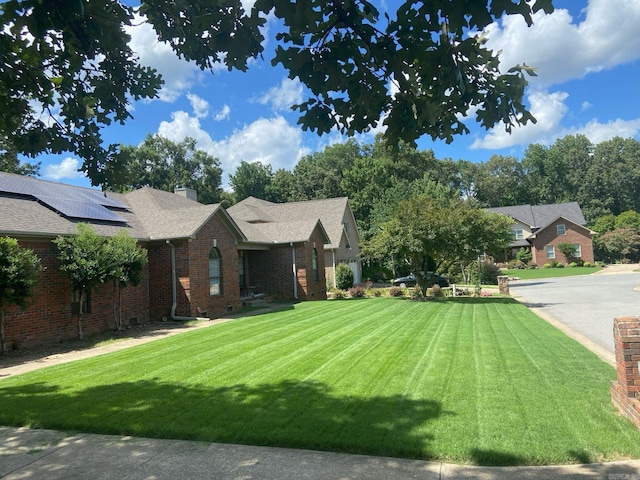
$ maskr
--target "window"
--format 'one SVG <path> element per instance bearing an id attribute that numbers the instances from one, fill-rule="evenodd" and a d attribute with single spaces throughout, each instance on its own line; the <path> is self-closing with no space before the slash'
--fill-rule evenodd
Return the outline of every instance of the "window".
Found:
<path id="1" fill-rule="evenodd" d="M 520 240 L 524 239 L 524 234 L 523 229 L 512 229 L 511 232 L 515 240 Z"/>
<path id="2" fill-rule="evenodd" d="M 564 224 L 560 224 L 558 225 L 557 226 L 557 234 L 560 235 L 566 235 L 566 228 Z"/>
<path id="3" fill-rule="evenodd" d="M 573 245 L 575 250 L 573 256 L 576 258 L 580 258 L 581 256 L 581 245 L 579 244 L 575 244 Z"/>
<path id="4" fill-rule="evenodd" d="M 218 249 L 214 247 L 211 250 L 209 254 L 209 279 L 210 295 L 217 295 L 221 294 L 221 260 L 220 255 Z"/>
<path id="5" fill-rule="evenodd" d="M 315 247 L 312 252 L 312 262 L 313 280 L 316 282 L 320 281 L 319 280 L 319 276 L 318 261 L 317 249 Z"/>
<path id="6" fill-rule="evenodd" d="M 546 247 L 546 257 L 549 259 L 555 259 L 555 248 L 553 245 L 549 245 L 547 246 Z"/>

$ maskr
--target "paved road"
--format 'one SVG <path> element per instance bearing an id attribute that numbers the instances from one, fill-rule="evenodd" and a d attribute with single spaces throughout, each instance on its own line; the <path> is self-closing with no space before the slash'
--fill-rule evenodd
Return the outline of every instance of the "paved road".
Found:
<path id="1" fill-rule="evenodd" d="M 617 317 L 640 316 L 640 273 L 627 269 L 618 274 L 614 268 L 610 274 L 606 268 L 602 274 L 548 279 L 510 281 L 510 293 L 524 303 L 533 308 L 544 317 L 550 317 L 582 335 L 598 346 L 613 354 L 614 350 L 613 335 L 613 320 Z"/>

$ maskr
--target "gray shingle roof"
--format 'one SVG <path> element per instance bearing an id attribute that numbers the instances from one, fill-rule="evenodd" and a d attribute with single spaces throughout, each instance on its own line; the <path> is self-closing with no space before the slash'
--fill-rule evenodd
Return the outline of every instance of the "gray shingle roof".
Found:
<path id="1" fill-rule="evenodd" d="M 528 225 L 534 229 L 539 230 L 545 228 L 556 220 L 561 217 L 566 219 L 578 225 L 586 226 L 586 222 L 578 202 L 569 202 L 567 203 L 545 205 L 525 205 L 491 208 L 485 210 L 507 215 L 522 223 Z"/>
<path id="2" fill-rule="evenodd" d="M 329 238 L 329 243 L 324 248 L 339 248 L 340 242 L 344 233 L 343 216 L 348 205 L 348 198 L 344 197 L 297 202 L 281 203 L 273 203 L 253 197 L 249 197 L 227 209 L 229 213 L 236 221 L 249 240 L 256 241 L 262 241 L 270 235 L 276 235 L 280 238 L 298 237 L 306 227 L 302 224 L 316 224 L 319 219 Z"/>
<path id="3" fill-rule="evenodd" d="M 107 236 L 114 235 L 124 227 L 133 238 L 141 240 L 155 240 L 185 238 L 192 237 L 214 214 L 221 214 L 230 227 L 236 230 L 236 236 L 240 239 L 245 239 L 233 221 L 219 205 L 204 205 L 172 193 L 147 187 L 125 194 L 108 193 L 104 194 L 129 208 L 116 210 L 117 214 L 124 219 L 126 223 L 92 221 L 69 218 L 55 211 L 27 194 L 18 194 L 0 190 L 0 234 L 16 236 L 35 236 L 52 237 L 76 232 L 77 224 L 82 221 L 89 222 L 98 234 Z M 95 194 L 95 189 L 67 185 L 63 186 L 74 196 L 85 197 L 90 193 Z M 30 179 L 34 182 L 46 182 L 48 187 L 60 185 L 59 184 L 38 179 Z M 0 179 L 11 179 L 11 174 L 0 172 Z"/>

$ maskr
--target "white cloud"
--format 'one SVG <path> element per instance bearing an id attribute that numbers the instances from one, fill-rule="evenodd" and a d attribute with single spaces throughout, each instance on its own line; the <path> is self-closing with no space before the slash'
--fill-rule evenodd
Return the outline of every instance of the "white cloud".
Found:
<path id="1" fill-rule="evenodd" d="M 209 111 L 209 103 L 202 98 L 194 94 L 189 93 L 186 95 L 190 103 L 193 110 L 194 115 L 198 118 L 207 118 Z"/>
<path id="2" fill-rule="evenodd" d="M 231 111 L 229 106 L 225 104 L 219 112 L 214 115 L 214 119 L 217 121 L 221 121 L 229 118 L 230 116 L 230 111 Z"/>
<path id="3" fill-rule="evenodd" d="M 67 157 L 57 164 L 49 164 L 44 167 L 44 177 L 55 180 L 68 179 L 76 179 L 84 177 L 85 173 L 77 171 L 80 166 L 79 160 L 69 157 Z"/>
<path id="4" fill-rule="evenodd" d="M 618 119 L 604 123 L 600 123 L 596 118 L 590 121 L 585 125 L 568 129 L 555 138 L 560 138 L 566 135 L 584 134 L 592 143 L 597 144 L 613 138 L 617 136 L 624 138 L 637 137 L 640 133 L 640 118 L 632 120 L 626 120 Z"/>
<path id="5" fill-rule="evenodd" d="M 583 101 L 581 105 L 581 110 L 585 111 L 586 110 L 590 109 L 592 106 L 592 104 L 591 103 L 587 101 Z"/>
<path id="6" fill-rule="evenodd" d="M 537 91 L 529 94 L 528 98 L 530 106 L 529 110 L 537 121 L 536 125 L 530 122 L 523 126 L 513 127 L 511 134 L 507 133 L 502 124 L 495 125 L 483 138 L 475 140 L 470 149 L 498 149 L 518 145 L 525 145 L 531 143 L 540 143 L 559 129 L 559 125 L 568 108 L 564 102 L 569 95 L 565 92 L 555 92 Z"/>
<path id="7" fill-rule="evenodd" d="M 292 80 L 285 77 L 279 86 L 270 88 L 263 96 L 258 99 L 258 103 L 263 104 L 270 104 L 275 111 L 281 111 L 290 110 L 292 105 L 301 103 L 303 99 L 303 88 L 301 83 L 298 79 Z"/>
<path id="8" fill-rule="evenodd" d="M 640 118 L 629 120 L 617 119 L 602 123 L 595 119 L 590 120 L 587 124 L 567 128 L 561 126 L 561 122 L 567 114 L 568 108 L 565 102 L 569 95 L 564 92 L 554 92 L 538 91 L 529 95 L 530 110 L 538 122 L 534 124 L 529 123 L 524 126 L 515 127 L 509 135 L 501 125 L 493 128 L 483 137 L 475 140 L 470 149 L 500 149 L 520 145 L 535 143 L 549 145 L 559 138 L 569 135 L 583 134 L 595 144 L 619 136 L 624 138 L 637 137 L 640 133 Z"/>
<path id="9" fill-rule="evenodd" d="M 154 68 L 161 74 L 165 83 L 161 88 L 159 95 L 160 100 L 167 102 L 173 102 L 198 82 L 202 75 L 201 71 L 194 62 L 188 62 L 179 58 L 168 44 L 159 42 L 157 35 L 150 24 L 146 23 L 145 17 L 135 15 L 134 26 L 126 27 L 126 31 L 131 37 L 130 46 L 140 59 L 142 65 Z M 214 68 L 214 72 L 226 68 L 220 64 Z"/>
<path id="10" fill-rule="evenodd" d="M 549 15 L 539 12 L 534 15 L 534 25 L 528 28 L 522 18 L 514 15 L 505 17 L 499 22 L 491 24 L 486 30 L 489 40 L 487 47 L 495 51 L 502 50 L 501 65 L 505 71 L 512 66 L 524 63 L 537 68 L 538 77 L 530 78 L 531 83 L 539 88 L 582 77 L 591 72 L 608 69 L 640 58 L 640 50 L 637 45 L 637 33 L 640 22 L 640 0 L 590 0 L 585 10 L 586 15 L 583 21 L 576 23 L 567 10 L 558 9 Z"/>
<path id="11" fill-rule="evenodd" d="M 220 159 L 225 178 L 234 173 L 242 160 L 249 162 L 259 161 L 264 164 L 270 164 L 275 172 L 279 168 L 292 169 L 296 162 L 310 151 L 302 145 L 302 133 L 299 129 L 288 124 L 286 120 L 280 116 L 268 119 L 261 118 L 235 132 L 230 136 L 220 141 L 214 141 L 206 131 L 202 129 L 199 119 L 191 116 L 187 112 L 179 111 L 172 113 L 172 122 L 162 121 L 157 132 L 175 142 L 183 140 L 187 136 L 194 138 L 197 143 L 197 147 Z"/>

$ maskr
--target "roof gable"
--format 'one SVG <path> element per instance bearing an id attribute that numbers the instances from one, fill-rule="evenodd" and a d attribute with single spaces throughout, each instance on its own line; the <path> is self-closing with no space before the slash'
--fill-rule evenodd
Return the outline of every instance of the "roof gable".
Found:
<path id="1" fill-rule="evenodd" d="M 273 203 L 253 197 L 249 197 L 227 209 L 229 213 L 237 222 L 250 240 L 254 233 L 271 231 L 275 232 L 275 228 L 266 226 L 261 229 L 252 228 L 246 224 L 256 225 L 261 223 L 267 225 L 277 225 L 278 233 L 277 238 L 295 237 L 299 234 L 297 222 L 309 220 L 320 221 L 328 238 L 327 248 L 338 248 L 345 233 L 344 222 L 345 212 L 353 216 L 347 197 L 283 203 Z M 354 218 L 354 225 L 357 242 L 359 238 Z"/>
<path id="2" fill-rule="evenodd" d="M 507 215 L 518 221 L 530 226 L 536 230 L 545 228 L 554 222 L 560 217 L 564 218 L 582 227 L 586 227 L 586 221 L 578 203 L 576 202 L 570 202 L 566 203 L 545 205 L 525 205 L 491 208 L 486 210 Z"/>

